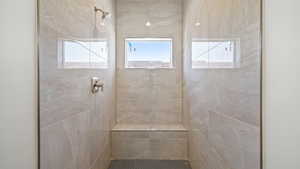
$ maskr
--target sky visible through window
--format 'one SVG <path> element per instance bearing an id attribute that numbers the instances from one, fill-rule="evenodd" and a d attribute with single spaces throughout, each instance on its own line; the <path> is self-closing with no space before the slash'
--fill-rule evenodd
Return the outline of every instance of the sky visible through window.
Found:
<path id="1" fill-rule="evenodd" d="M 172 48 L 172 44 L 171 40 L 127 40 L 127 61 L 154 61 L 167 62 L 171 62 Z"/>

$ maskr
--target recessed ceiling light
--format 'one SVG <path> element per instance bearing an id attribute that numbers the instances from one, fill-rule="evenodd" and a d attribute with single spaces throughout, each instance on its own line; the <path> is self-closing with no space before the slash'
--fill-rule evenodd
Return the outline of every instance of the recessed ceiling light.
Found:
<path id="1" fill-rule="evenodd" d="M 197 25 L 197 27 L 201 25 L 201 23 L 200 22 L 196 22 L 195 25 L 196 27 Z"/>
<path id="2" fill-rule="evenodd" d="M 148 20 L 145 25 L 145 26 L 150 27 L 151 25 L 151 24 Z"/>

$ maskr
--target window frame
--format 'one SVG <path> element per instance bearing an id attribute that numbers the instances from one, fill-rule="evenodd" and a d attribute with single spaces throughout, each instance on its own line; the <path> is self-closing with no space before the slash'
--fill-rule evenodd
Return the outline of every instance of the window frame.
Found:
<path id="1" fill-rule="evenodd" d="M 240 39 L 238 38 L 230 38 L 226 39 L 193 39 L 191 43 L 191 68 L 194 69 L 233 69 L 240 68 L 240 59 L 241 55 L 240 48 Z M 232 66 L 216 65 L 210 65 L 210 63 L 208 60 L 208 65 L 206 66 L 201 67 L 197 67 L 193 66 L 194 61 L 193 60 L 193 42 L 229 42 L 227 41 L 233 42 L 234 46 L 234 48 L 233 61 Z M 212 61 L 211 63 L 213 63 Z"/>
<path id="2" fill-rule="evenodd" d="M 137 37 L 128 37 L 124 39 L 124 59 L 124 63 L 123 65 L 125 69 L 174 69 L 175 67 L 174 60 L 175 60 L 173 55 L 174 47 L 173 38 L 167 37 L 157 37 L 153 38 Z M 170 59 L 169 66 L 165 67 L 159 66 L 129 66 L 128 63 L 128 50 L 127 45 L 129 41 L 154 41 L 163 42 L 167 41 L 170 42 Z"/>
<path id="3" fill-rule="evenodd" d="M 109 68 L 110 60 L 110 55 L 109 40 L 107 39 L 58 39 L 57 42 L 57 56 L 58 68 L 63 69 L 107 69 Z M 106 63 L 90 63 L 92 62 L 86 63 L 81 63 L 79 62 L 78 64 L 66 63 L 65 58 L 65 42 L 75 42 L 73 41 L 92 42 L 106 42 L 106 55 L 107 53 Z"/>

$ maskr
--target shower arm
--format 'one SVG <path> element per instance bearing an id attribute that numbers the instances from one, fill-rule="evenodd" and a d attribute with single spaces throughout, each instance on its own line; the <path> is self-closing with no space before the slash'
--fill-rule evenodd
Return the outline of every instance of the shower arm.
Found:
<path id="1" fill-rule="evenodd" d="M 94 10 L 95 12 L 99 12 L 104 13 L 106 12 L 102 10 L 103 9 L 97 8 L 95 5 Z"/>

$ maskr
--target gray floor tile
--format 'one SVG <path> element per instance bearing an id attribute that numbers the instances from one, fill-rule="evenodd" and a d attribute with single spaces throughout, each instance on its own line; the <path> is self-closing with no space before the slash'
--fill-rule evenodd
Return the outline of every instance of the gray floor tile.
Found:
<path id="1" fill-rule="evenodd" d="M 135 167 L 135 161 L 133 160 L 115 160 L 111 161 L 111 163 L 109 169 L 134 169 Z"/>
<path id="2" fill-rule="evenodd" d="M 109 169 L 191 169 L 191 168 L 188 161 L 180 160 L 113 160 Z"/>

